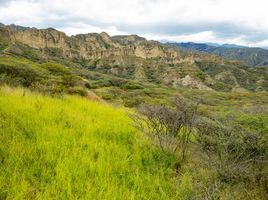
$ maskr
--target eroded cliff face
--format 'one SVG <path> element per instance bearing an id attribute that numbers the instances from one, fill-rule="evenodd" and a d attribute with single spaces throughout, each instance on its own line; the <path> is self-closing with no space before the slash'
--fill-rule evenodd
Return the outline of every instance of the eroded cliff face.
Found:
<path id="1" fill-rule="evenodd" d="M 69 36 L 64 33 L 51 28 L 47 29 L 42 29 L 5 26 L 0 28 L 0 37 L 2 44 L 6 43 L 10 45 L 0 45 L 1 50 L 6 49 L 19 54 L 23 53 L 18 46 L 9 44 L 15 44 L 19 43 L 30 47 L 39 50 L 45 58 L 51 56 L 48 52 L 59 52 L 59 54 L 53 55 L 61 58 L 73 60 L 84 60 L 87 66 L 91 66 L 103 73 L 109 73 L 123 78 L 127 77 L 139 81 L 148 81 L 157 83 L 161 83 L 175 87 L 180 87 L 195 88 L 205 90 L 210 90 L 214 84 L 221 82 L 221 87 L 225 87 L 225 83 L 231 88 L 243 88 L 242 84 L 246 85 L 249 81 L 244 74 L 245 84 L 240 81 L 239 74 L 243 73 L 244 69 L 237 64 L 234 64 L 223 59 L 212 55 L 187 52 L 167 46 L 155 41 L 150 41 L 136 35 L 118 36 L 110 37 L 107 33 L 103 32 L 99 34 L 97 33 L 81 34 L 73 36 Z M 264 83 L 260 82 L 260 89 Z"/>
<path id="2" fill-rule="evenodd" d="M 68 38 L 64 33 L 57 31 L 53 29 L 37 30 L 39 29 L 32 29 L 28 30 L 14 33 L 14 37 L 16 41 L 29 45 L 30 47 L 37 48 L 60 48 L 64 49 L 68 48 L 67 43 L 68 45 Z"/>
<path id="3" fill-rule="evenodd" d="M 51 28 L 47 29 L 42 29 L 30 28 L 22 31 L 18 31 L 11 28 L 7 28 L 8 34 L 13 42 L 19 42 L 36 49 L 44 49 L 55 48 L 60 49 L 63 57 L 73 59 L 78 58 L 82 58 L 89 61 L 96 61 L 101 60 L 102 62 L 98 65 L 110 65 L 112 61 L 114 65 L 130 66 L 130 65 L 135 67 L 134 72 L 134 76 L 133 78 L 139 81 L 148 81 L 146 73 L 146 68 L 150 68 L 157 73 L 160 64 L 175 64 L 187 62 L 187 63 L 194 64 L 196 58 L 193 56 L 186 55 L 182 52 L 164 46 L 158 42 L 154 41 L 148 41 L 144 38 L 135 35 L 125 36 L 118 36 L 110 37 L 107 33 L 103 32 L 99 34 L 95 33 L 81 34 L 69 37 L 64 33 Z M 163 79 L 161 75 L 157 79 L 166 84 L 175 87 L 183 86 L 191 88 L 210 89 L 200 82 L 189 76 L 183 77 L 166 76 Z M 116 75 L 120 74 L 120 70 L 125 70 L 124 68 L 120 69 L 112 68 L 111 66 L 110 73 Z"/>
<path id="4" fill-rule="evenodd" d="M 212 89 L 199 80 L 198 80 L 194 78 L 189 75 L 187 75 L 183 77 L 176 75 L 178 74 L 172 73 L 166 73 L 164 76 L 163 81 L 166 85 L 170 85 L 173 87 L 179 87 L 183 86 L 192 89 L 208 90 L 212 90 Z"/>
<path id="5" fill-rule="evenodd" d="M 104 57 L 114 56 L 134 56 L 145 59 L 149 59 L 158 58 L 170 63 L 177 63 L 191 59 L 194 63 L 194 58 L 183 58 L 180 52 L 175 50 L 163 47 L 160 43 L 145 40 L 137 36 L 131 36 L 125 37 L 120 40 L 119 38 L 114 39 L 104 32 L 99 34 L 95 33 L 86 34 L 82 34 L 74 36 L 68 37 L 65 33 L 58 31 L 54 29 L 38 29 L 32 28 L 24 31 L 15 31 L 11 34 L 12 36 L 12 40 L 26 44 L 31 47 L 39 49 L 50 48 L 58 48 L 62 50 L 64 57 L 73 58 L 83 58 L 87 60 L 96 59 L 100 59 Z"/>

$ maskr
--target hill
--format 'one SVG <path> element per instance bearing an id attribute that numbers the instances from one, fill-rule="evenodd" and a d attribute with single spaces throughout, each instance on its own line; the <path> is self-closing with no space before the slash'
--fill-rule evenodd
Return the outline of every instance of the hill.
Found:
<path id="1" fill-rule="evenodd" d="M 13 25 L 0 27 L 0 199 L 185 199 L 230 199 L 261 200 L 267 197 L 267 172 L 268 95 L 267 67 L 249 67 L 241 62 L 231 61 L 205 53 L 190 52 L 145 39 L 136 35 L 110 36 L 105 33 L 92 33 L 69 36 L 52 28 L 46 29 L 27 28 Z M 141 124 L 136 122 L 140 119 L 151 120 L 152 128 L 144 126 L 145 121 Z M 174 145 L 177 144 L 176 148 L 167 148 Z"/>
<path id="2" fill-rule="evenodd" d="M 108 105 L 98 103 L 77 97 L 67 96 L 62 99 L 56 99 L 27 91 L 24 96 L 22 88 L 16 90 L 5 87 L 0 89 L 0 138 L 1 142 L 0 153 L 0 199 L 17 199 L 49 199 L 53 198 L 62 199 L 127 199 L 134 199 L 165 199 L 178 197 L 179 193 L 171 179 L 172 174 L 171 167 L 174 158 L 163 154 L 156 148 L 152 148 L 151 144 L 130 125 L 130 120 L 123 109 L 115 109 Z"/>
<path id="3" fill-rule="evenodd" d="M 245 47 L 230 45 L 225 45 L 215 46 L 202 43 L 195 43 L 189 42 L 187 43 L 168 43 L 169 46 L 182 48 L 187 50 L 191 50 L 199 52 L 205 52 L 211 54 L 216 55 L 228 60 L 236 60 L 241 61 L 245 63 L 250 66 L 268 66 L 268 50 L 260 48 L 253 48 Z"/>
<path id="4" fill-rule="evenodd" d="M 248 181 L 227 182 L 220 177 L 207 163 L 203 150 L 192 141 L 187 156 L 187 162 L 183 162 L 178 172 L 178 158 L 176 154 L 164 152 L 138 130 L 132 126 L 132 122 L 128 115 L 130 111 L 123 108 L 116 108 L 104 103 L 99 103 L 82 97 L 65 95 L 59 98 L 53 97 L 31 92 L 25 88 L 17 89 L 6 87 L 0 87 L 0 138 L 1 142 L 0 153 L 0 195 L 1 199 L 92 199 L 188 199 L 201 197 L 206 198 L 212 195 L 226 200 L 234 197 L 238 199 L 262 199 L 265 195 L 263 184 Z M 230 94 L 210 92 L 204 93 L 199 90 L 187 91 L 179 91 L 184 96 L 190 99 L 197 99 L 201 96 L 206 97 L 201 109 L 203 114 L 222 118 L 233 116 L 231 124 L 237 123 L 251 132 L 257 131 L 260 135 L 266 137 L 267 129 L 267 96 L 260 94 Z M 213 188 L 212 193 L 207 193 L 207 188 Z M 265 177 L 261 177 L 260 181 L 265 181 Z M 262 146 L 256 146 L 257 150 Z"/>
<path id="5" fill-rule="evenodd" d="M 15 28 L 11 26 L 0 27 L 0 50 L 2 56 L 15 56 L 25 58 L 35 63 L 45 63 L 48 61 L 62 64 L 64 66 L 68 65 L 72 69 L 82 67 L 86 73 L 96 72 L 105 75 L 111 76 L 122 79 L 133 80 L 144 83 L 158 84 L 176 88 L 180 87 L 195 88 L 205 90 L 230 91 L 244 90 L 253 91 L 267 91 L 267 74 L 265 70 L 261 69 L 253 69 L 239 62 L 229 61 L 215 56 L 185 51 L 167 46 L 155 41 L 149 41 L 136 35 L 111 37 L 105 33 L 96 33 L 82 34 L 69 37 L 64 33 L 51 28 L 47 29 L 25 28 Z"/>

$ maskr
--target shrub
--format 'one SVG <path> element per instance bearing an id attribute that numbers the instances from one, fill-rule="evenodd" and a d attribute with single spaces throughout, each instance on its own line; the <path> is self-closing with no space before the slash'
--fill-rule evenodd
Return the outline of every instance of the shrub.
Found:
<path id="1" fill-rule="evenodd" d="M 205 152 L 209 159 L 208 163 L 218 174 L 221 180 L 228 183 L 231 182 L 241 181 L 260 180 L 263 176 L 265 164 L 266 156 L 268 152 L 267 143 L 264 136 L 257 134 L 253 132 L 247 132 L 240 127 L 233 125 L 229 121 L 226 125 L 225 122 L 221 122 L 214 120 L 204 118 L 198 122 L 197 127 L 199 133 L 197 141 L 201 146 L 203 151 Z"/>
<path id="2" fill-rule="evenodd" d="M 87 94 L 86 90 L 84 88 L 78 87 L 73 87 L 71 88 L 70 88 L 66 91 L 70 94 L 75 94 L 81 96 L 86 96 Z"/>
<path id="3" fill-rule="evenodd" d="M 91 84 L 87 82 L 86 84 L 85 82 L 85 87 L 89 89 L 93 89 L 92 88 Z"/>
<path id="4" fill-rule="evenodd" d="M 228 85 L 224 83 L 218 82 L 209 86 L 211 87 L 211 88 L 217 91 L 220 91 L 227 92 L 231 91 L 232 87 L 231 85 Z"/>
<path id="5" fill-rule="evenodd" d="M 109 80 L 112 86 L 120 87 L 127 82 L 126 80 L 122 79 L 114 78 L 112 78 Z"/>
<path id="6" fill-rule="evenodd" d="M 70 75 L 70 70 L 64 66 L 60 64 L 52 63 L 45 63 L 41 64 L 41 67 L 49 71 L 51 74 L 59 76 L 60 75 Z"/>
<path id="7" fill-rule="evenodd" d="M 140 105 L 142 101 L 141 100 L 141 99 L 130 98 L 127 98 L 123 99 L 123 102 L 124 106 L 132 108 L 132 107 L 136 107 Z"/>
<path id="8" fill-rule="evenodd" d="M 46 53 L 51 56 L 56 57 L 61 57 L 62 55 L 62 49 L 58 48 L 46 48 L 44 49 L 45 53 Z"/>
<path id="9" fill-rule="evenodd" d="M 103 94 L 101 94 L 101 98 L 108 101 L 113 99 L 113 96 L 111 94 L 105 93 Z"/>
<path id="10" fill-rule="evenodd" d="M 143 86 L 141 84 L 133 82 L 128 82 L 121 87 L 121 88 L 125 90 L 132 90 L 139 89 L 143 89 Z"/>
<path id="11" fill-rule="evenodd" d="M 24 86 L 27 87 L 31 86 L 33 83 L 38 81 L 42 78 L 41 74 L 32 68 L 28 66 L 17 66 L 1 64 L 0 67 L 0 74 L 5 74 L 5 75 L 18 80 L 19 83 Z"/>
<path id="12" fill-rule="evenodd" d="M 190 135 L 192 132 L 194 123 L 196 119 L 196 115 L 198 106 L 192 103 L 186 102 L 186 100 L 178 96 L 174 97 L 172 103 L 173 107 L 170 107 L 162 105 L 145 105 L 141 106 L 138 110 L 139 114 L 133 115 L 131 116 L 135 123 L 135 126 L 143 132 L 159 145 L 163 151 L 169 151 L 175 153 L 180 146 L 182 155 L 182 160 L 184 160 L 186 155 L 186 151 L 190 140 Z"/>

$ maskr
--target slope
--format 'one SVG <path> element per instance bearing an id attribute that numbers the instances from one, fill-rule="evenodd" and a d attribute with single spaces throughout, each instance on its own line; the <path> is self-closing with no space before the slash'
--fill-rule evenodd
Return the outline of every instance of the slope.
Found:
<path id="1" fill-rule="evenodd" d="M 77 97 L 69 96 L 59 99 L 48 97 L 33 93 L 27 92 L 23 96 L 23 90 L 4 87 L 0 91 L 0 138 L 1 142 L 0 153 L 0 199 L 7 199 L 120 199 L 169 199 L 178 198 L 179 193 L 172 181 L 172 163 L 174 159 L 172 155 L 166 155 L 152 145 L 146 140 L 130 125 L 130 121 L 126 115 L 126 110 L 113 108 L 108 105 L 100 104 Z"/>
<path id="2" fill-rule="evenodd" d="M 163 85 L 176 88 L 180 87 L 195 88 L 205 90 L 234 91 L 238 90 L 263 91 L 267 91 L 267 74 L 259 73 L 259 69 L 252 69 L 239 62 L 228 61 L 218 57 L 210 55 L 184 51 L 175 48 L 171 48 L 156 41 L 149 41 L 136 35 L 111 37 L 105 33 L 96 33 L 82 34 L 69 37 L 64 33 L 51 28 L 47 29 L 43 29 L 27 28 L 23 30 L 7 26 L 0 29 L 1 47 L 2 51 L 0 53 L 4 55 L 14 55 L 27 58 L 34 62 L 43 63 L 43 62 L 52 61 L 77 68 L 78 65 L 91 72 L 96 72 L 114 77 L 137 81 Z"/>

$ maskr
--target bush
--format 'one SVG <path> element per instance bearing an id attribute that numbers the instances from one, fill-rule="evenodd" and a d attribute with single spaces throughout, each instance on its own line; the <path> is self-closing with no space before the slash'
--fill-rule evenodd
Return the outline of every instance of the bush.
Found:
<path id="1" fill-rule="evenodd" d="M 89 89 L 93 89 L 92 88 L 91 84 L 87 82 L 86 84 L 85 82 L 85 87 Z"/>
<path id="2" fill-rule="evenodd" d="M 221 180 L 228 183 L 232 182 L 247 181 L 260 181 L 263 177 L 265 165 L 266 156 L 268 152 L 267 143 L 264 136 L 257 134 L 253 132 L 248 132 L 242 129 L 241 127 L 233 125 L 229 122 L 221 122 L 214 120 L 204 118 L 198 122 L 197 127 L 199 133 L 197 142 L 201 145 L 203 151 L 205 152 L 209 159 L 208 163 L 218 174 Z"/>
<path id="3" fill-rule="evenodd" d="M 0 74 L 4 74 L 9 77 L 16 79 L 22 86 L 29 87 L 35 82 L 39 81 L 42 77 L 41 74 L 32 68 L 28 66 L 16 66 L 10 65 L 0 64 Z"/>
<path id="4" fill-rule="evenodd" d="M 73 88 L 70 88 L 66 91 L 70 94 L 73 94 L 81 96 L 86 96 L 87 94 L 86 90 L 84 88 L 78 87 L 71 87 Z"/>
<path id="5" fill-rule="evenodd" d="M 142 102 L 141 99 L 129 98 L 125 98 L 124 100 L 123 98 L 123 102 L 124 106 L 132 108 L 135 107 L 139 106 Z"/>
<path id="6" fill-rule="evenodd" d="M 46 51 L 44 52 L 51 56 L 56 57 L 62 57 L 62 52 L 63 54 L 62 49 L 58 48 L 45 48 L 44 50 Z"/>
<path id="7" fill-rule="evenodd" d="M 103 79 L 99 79 L 101 80 L 96 80 L 98 81 L 93 82 L 91 86 L 92 88 L 93 89 L 101 87 L 107 87 L 111 86 L 111 82 L 109 80 Z"/>
<path id="8" fill-rule="evenodd" d="M 109 80 L 112 86 L 119 87 L 120 87 L 127 82 L 126 80 L 122 79 L 113 78 Z"/>
<path id="9" fill-rule="evenodd" d="M 121 88 L 125 90 L 129 90 L 142 89 L 144 88 L 141 84 L 133 82 L 128 82 L 121 87 Z"/>
<path id="10" fill-rule="evenodd" d="M 113 99 L 113 96 L 111 94 L 105 93 L 101 95 L 101 98 L 108 101 Z"/>
<path id="11" fill-rule="evenodd" d="M 41 64 L 41 67 L 47 70 L 52 74 L 57 76 L 62 75 L 70 75 L 70 70 L 64 66 L 60 64 L 52 63 L 45 63 Z"/>
<path id="12" fill-rule="evenodd" d="M 192 132 L 194 123 L 195 123 L 198 105 L 192 103 L 186 102 L 186 100 L 178 96 L 174 97 L 172 103 L 173 107 L 170 107 L 162 105 L 152 105 L 154 106 L 146 105 L 142 105 L 138 110 L 139 114 L 136 114 L 131 116 L 135 123 L 135 126 L 143 132 L 159 145 L 163 151 L 169 151 L 173 153 L 177 152 L 178 148 L 180 147 L 182 155 L 182 160 L 184 160 L 186 155 L 186 151 L 190 140 L 190 135 Z"/>
<path id="13" fill-rule="evenodd" d="M 230 85 L 225 84 L 225 83 L 218 82 L 212 85 L 210 85 L 211 88 L 217 91 L 230 92 L 232 88 L 232 86 Z"/>

